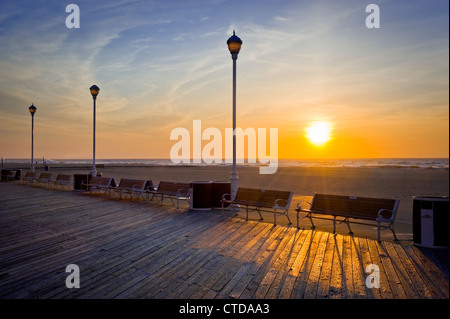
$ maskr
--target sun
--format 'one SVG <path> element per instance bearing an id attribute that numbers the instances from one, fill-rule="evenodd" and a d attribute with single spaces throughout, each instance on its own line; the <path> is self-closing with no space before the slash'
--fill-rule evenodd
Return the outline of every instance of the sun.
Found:
<path id="1" fill-rule="evenodd" d="M 322 121 L 316 121 L 306 128 L 306 137 L 309 141 L 311 143 L 317 146 L 320 146 L 326 144 L 330 139 L 331 141 L 331 126 L 328 122 Z"/>

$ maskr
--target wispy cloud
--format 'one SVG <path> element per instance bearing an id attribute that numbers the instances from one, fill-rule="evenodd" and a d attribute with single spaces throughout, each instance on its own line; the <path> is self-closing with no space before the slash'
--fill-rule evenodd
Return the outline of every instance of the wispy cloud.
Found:
<path id="1" fill-rule="evenodd" d="M 35 1 L 0 2 L 0 117 L 7 119 L 0 129 L 0 136 L 17 136 L 18 144 L 26 144 L 28 134 L 19 132 L 29 124 L 28 106 L 33 102 L 38 108 L 40 129 L 50 134 L 55 128 L 74 143 L 82 143 L 70 137 L 80 135 L 88 138 L 92 122 L 92 100 L 88 88 L 93 84 L 99 85 L 101 90 L 98 100 L 99 125 L 103 125 L 105 139 L 127 135 L 126 143 L 151 140 L 162 144 L 174 127 L 191 125 L 193 119 L 202 119 L 207 126 L 229 127 L 231 123 L 231 91 L 232 61 L 225 42 L 234 30 L 244 43 L 238 59 L 238 105 L 239 125 L 256 127 L 278 125 L 291 133 L 303 123 L 320 118 L 334 120 L 338 128 L 348 130 L 353 127 L 398 120 L 404 132 L 420 118 L 448 120 L 448 13 L 448 2 L 431 1 L 426 5 L 419 1 L 380 3 L 382 18 L 381 29 L 371 31 L 365 27 L 365 4 L 360 1 L 284 1 L 275 3 L 246 1 L 158 1 L 120 0 L 95 2 L 82 0 L 77 2 L 81 10 L 81 29 L 66 29 L 66 3 L 57 0 L 36 3 Z M 441 132 L 449 129 L 439 120 Z M 16 148 L 8 150 L 8 154 L 16 154 Z M 0 149 L 6 149 L 0 141 Z M 58 153 L 56 145 L 52 152 Z"/>

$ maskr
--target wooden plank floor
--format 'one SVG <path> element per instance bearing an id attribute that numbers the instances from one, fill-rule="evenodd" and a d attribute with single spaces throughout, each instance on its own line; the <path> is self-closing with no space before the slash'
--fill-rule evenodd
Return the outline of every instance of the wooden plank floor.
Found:
<path id="1" fill-rule="evenodd" d="M 372 299 L 449 298 L 448 278 L 422 250 L 410 243 L 377 242 L 373 240 L 293 227 L 280 226 L 228 216 L 222 217 L 219 211 L 190 211 L 185 207 L 178 210 L 168 201 L 161 205 L 151 202 L 109 199 L 101 196 L 86 195 L 78 192 L 56 191 L 11 183 L 0 183 L 0 298 L 147 298 L 170 299 L 175 298 L 198 299 L 226 298 L 245 299 L 337 299 L 367 298 Z M 68 274 L 65 267 L 70 264 L 77 264 L 80 270 L 80 289 L 68 289 L 65 284 Z M 366 268 L 370 263 L 379 266 L 380 288 L 368 288 Z"/>

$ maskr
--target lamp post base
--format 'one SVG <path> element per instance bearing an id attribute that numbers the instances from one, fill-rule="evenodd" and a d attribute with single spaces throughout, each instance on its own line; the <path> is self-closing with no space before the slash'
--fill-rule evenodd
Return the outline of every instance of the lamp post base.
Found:
<path id="1" fill-rule="evenodd" d="M 230 183 L 231 198 L 234 200 L 238 189 L 238 183 L 239 179 L 237 173 L 232 173 L 232 174 L 230 178 L 231 185 Z"/>
<path id="2" fill-rule="evenodd" d="M 231 199 L 234 200 L 236 196 L 238 188 L 238 181 L 239 179 L 237 173 L 236 174 L 235 172 L 231 174 L 230 181 L 230 187 Z M 234 213 L 237 215 L 240 209 L 239 205 L 235 204 L 231 204 L 228 208 L 236 212 Z"/>

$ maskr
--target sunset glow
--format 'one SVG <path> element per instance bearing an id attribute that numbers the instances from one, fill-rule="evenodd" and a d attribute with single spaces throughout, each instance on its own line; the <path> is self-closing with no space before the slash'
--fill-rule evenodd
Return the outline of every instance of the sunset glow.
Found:
<path id="1" fill-rule="evenodd" d="M 0 2 L 0 101 L 0 155 L 4 158 L 26 158 L 30 156 L 30 116 L 28 108 L 33 102 L 36 107 L 34 151 L 36 158 L 92 158 L 92 97 L 88 88 L 95 83 L 101 89 L 97 99 L 96 158 L 169 158 L 172 145 L 169 134 L 177 127 L 186 128 L 192 134 L 193 120 L 201 120 L 204 128 L 211 127 L 223 132 L 232 126 L 232 61 L 226 42 L 234 30 L 243 42 L 237 63 L 237 128 L 278 128 L 278 158 L 433 157 L 449 157 L 449 66 L 448 1 L 388 1 L 379 3 L 379 28 L 367 28 L 367 3 L 358 0 L 342 1 L 238 1 L 90 1 L 82 0 L 75 2 L 80 10 L 79 28 L 67 28 L 67 3 L 55 0 L 42 2 L 21 0 Z M 318 119 L 327 119 L 330 125 L 319 124 Z"/>
<path id="2" fill-rule="evenodd" d="M 306 128 L 306 138 L 313 144 L 317 146 L 319 146 L 323 145 L 328 142 L 331 138 L 331 128 L 329 123 L 322 121 L 312 123 L 309 127 Z"/>

